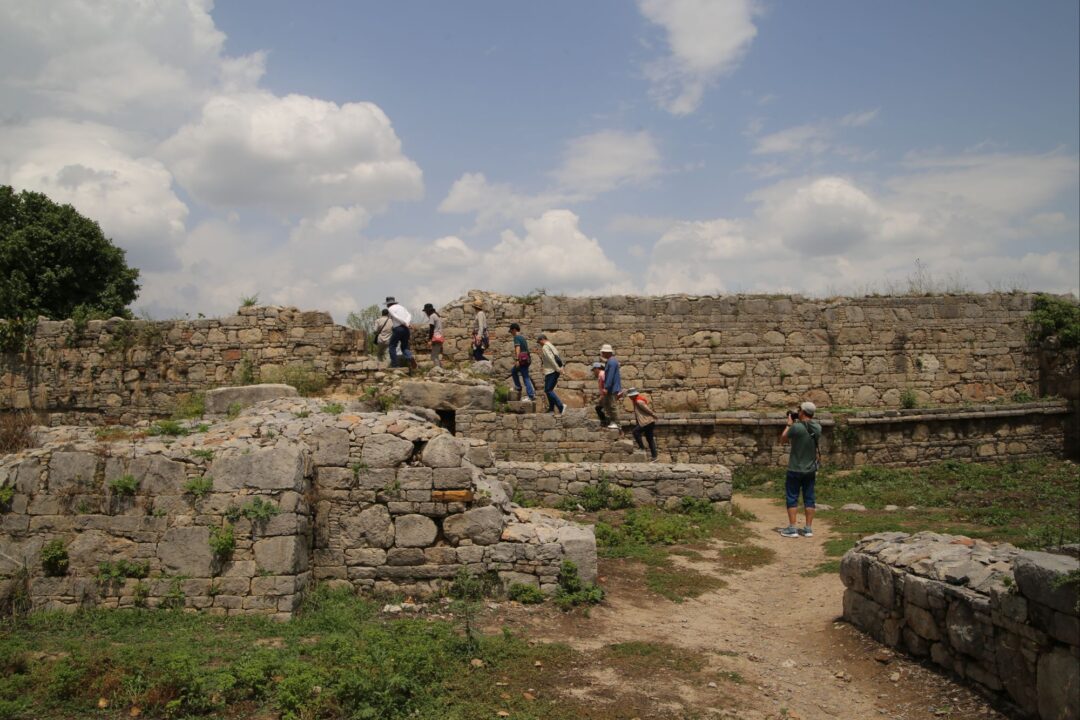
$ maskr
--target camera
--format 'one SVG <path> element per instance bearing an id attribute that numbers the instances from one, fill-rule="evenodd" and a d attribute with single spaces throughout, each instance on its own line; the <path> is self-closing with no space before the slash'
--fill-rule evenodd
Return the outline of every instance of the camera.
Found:
<path id="1" fill-rule="evenodd" d="M 787 415 L 793 422 L 798 421 L 799 415 L 799 410 L 788 410 Z"/>

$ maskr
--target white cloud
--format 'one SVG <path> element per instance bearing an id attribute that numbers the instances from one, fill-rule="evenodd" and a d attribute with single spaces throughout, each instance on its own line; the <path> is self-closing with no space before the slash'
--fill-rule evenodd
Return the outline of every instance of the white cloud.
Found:
<path id="1" fill-rule="evenodd" d="M 857 245 L 866 245 L 880 240 L 883 224 L 882 214 L 875 201 L 848 180 L 838 177 L 822 177 L 795 188 L 776 201 L 765 202 L 758 212 L 764 232 L 776 235 L 789 251 L 802 255 L 832 255 L 839 254 Z"/>
<path id="2" fill-rule="evenodd" d="M 831 119 L 789 127 L 769 134 L 761 135 L 762 123 L 759 119 L 753 120 L 747 130 L 747 135 L 756 140 L 752 153 L 763 155 L 820 155 L 828 151 L 832 151 L 854 160 L 860 159 L 861 151 L 836 143 L 836 137 L 843 128 L 856 128 L 865 126 L 875 120 L 879 114 L 879 108 L 850 113 L 838 119 Z"/>
<path id="3" fill-rule="evenodd" d="M 159 149 L 185 188 L 201 201 L 216 207 L 261 206 L 280 211 L 305 211 L 340 204 L 359 205 L 373 212 L 382 211 L 390 201 L 421 198 L 423 189 L 421 169 L 401 152 L 401 144 L 387 116 L 373 103 L 335 103 L 299 95 L 278 97 L 266 91 L 214 96 L 204 105 L 200 119 L 183 127 Z"/>
<path id="4" fill-rule="evenodd" d="M 148 270 L 164 268 L 175 264 L 174 245 L 183 237 L 188 208 L 172 191 L 172 176 L 161 162 L 142 153 L 142 148 L 127 134 L 102 124 L 54 119 L 41 119 L 18 125 L 0 125 L 0 183 L 44 193 L 56 202 L 69 203 L 83 214 L 99 222 L 104 233 L 129 251 L 129 263 Z"/>
<path id="5" fill-rule="evenodd" d="M 662 108 L 675 115 L 686 115 L 697 109 L 708 86 L 738 65 L 757 33 L 753 18 L 761 11 L 754 0 L 639 0 L 638 5 L 641 12 L 649 21 L 665 29 L 670 54 L 649 64 L 645 72 L 652 85 L 652 97 Z"/>
<path id="6" fill-rule="evenodd" d="M 494 227 L 497 223 L 516 222 L 528 217 L 538 215 L 549 209 L 588 201 L 622 186 L 642 183 L 663 172 L 660 152 L 651 133 L 607 130 L 569 140 L 565 145 L 559 165 L 549 173 L 554 186 L 534 194 L 521 191 L 506 183 L 492 183 L 481 173 L 466 173 L 456 180 L 438 208 L 442 213 L 475 214 L 474 232 Z"/>
<path id="7" fill-rule="evenodd" d="M 569 142 L 564 151 L 561 165 L 551 174 L 559 187 L 569 194 L 590 197 L 609 191 L 623 184 L 644 182 L 661 172 L 661 156 L 651 135 L 644 131 L 634 133 L 608 130 L 574 139 Z"/>
<path id="8" fill-rule="evenodd" d="M 765 248 L 752 246 L 746 237 L 742 223 L 723 219 L 702 222 L 680 222 L 664 233 L 654 246 L 651 261 L 646 274 L 645 292 L 649 294 L 687 293 L 692 294 L 715 294 L 729 291 L 731 280 L 738 275 L 731 272 L 730 261 L 759 256 Z"/>

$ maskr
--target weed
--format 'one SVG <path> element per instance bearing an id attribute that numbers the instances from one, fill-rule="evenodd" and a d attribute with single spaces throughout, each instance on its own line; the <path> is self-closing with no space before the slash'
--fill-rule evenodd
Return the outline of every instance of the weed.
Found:
<path id="1" fill-rule="evenodd" d="M 335 415 L 340 415 L 344 410 L 344 406 L 340 403 L 335 402 L 333 403 L 329 403 L 323 406 L 322 411 L 328 414 Z"/>
<path id="2" fill-rule="evenodd" d="M 188 435 L 191 431 L 177 420 L 159 420 L 150 425 L 146 433 L 151 436 L 160 436 L 179 437 Z"/>
<path id="3" fill-rule="evenodd" d="M 1024 389 L 1018 389 L 1012 394 L 1011 399 L 1013 403 L 1029 403 L 1034 401 L 1035 399 L 1031 394 Z"/>
<path id="4" fill-rule="evenodd" d="M 256 377 L 255 368 L 253 363 L 249 356 L 245 355 L 239 362 L 236 370 L 234 374 L 235 380 L 239 385 L 250 385 L 256 383 Z"/>
<path id="5" fill-rule="evenodd" d="M 351 468 L 353 473 L 354 479 L 359 479 L 360 475 L 364 473 L 368 472 L 369 468 L 368 464 L 364 461 L 359 461 L 352 464 Z"/>
<path id="6" fill-rule="evenodd" d="M 125 474 L 108 481 L 108 488 L 114 495 L 123 496 L 132 496 L 137 492 L 139 485 L 139 480 L 130 474 Z"/>
<path id="7" fill-rule="evenodd" d="M 203 448 L 199 449 L 194 449 L 190 451 L 191 456 L 197 459 L 207 461 L 211 461 L 214 456 L 214 452 L 212 449 Z"/>
<path id="8" fill-rule="evenodd" d="M 209 476 L 200 476 L 188 480 L 183 486 L 184 492 L 193 496 L 197 499 L 201 499 L 211 491 L 213 487 L 213 479 Z"/>
<path id="9" fill-rule="evenodd" d="M 469 651 L 474 651 L 478 646 L 477 617 L 481 600 L 487 595 L 491 594 L 493 587 L 498 583 L 497 579 L 493 580 L 490 576 L 480 573 L 474 573 L 465 568 L 461 568 L 457 573 L 449 589 L 449 594 L 452 599 L 451 610 L 458 616 L 463 629 Z"/>
<path id="10" fill-rule="evenodd" d="M 167 609 L 180 609 L 184 607 L 186 599 L 186 594 L 183 588 L 184 576 L 179 576 L 171 578 L 168 591 L 162 600 L 161 607 Z"/>
<path id="11" fill-rule="evenodd" d="M 503 404 L 508 403 L 510 396 L 510 391 L 508 386 L 500 383 L 495 385 L 494 392 L 494 400 L 496 404 L 501 403 Z"/>
<path id="12" fill-rule="evenodd" d="M 200 423 L 191 428 L 191 432 L 198 433 L 204 433 L 209 431 L 211 425 L 207 423 Z"/>
<path id="13" fill-rule="evenodd" d="M 249 296 L 241 296 L 239 300 L 240 304 L 240 307 L 249 307 L 256 306 L 259 301 L 259 293 L 254 294 Z"/>
<path id="14" fill-rule="evenodd" d="M 129 578 L 143 579 L 149 576 L 149 562 L 130 562 L 124 558 L 114 562 L 108 561 L 99 562 L 97 580 L 102 583 L 109 583 Z"/>
<path id="15" fill-rule="evenodd" d="M 523 305 L 532 305 L 539 301 L 539 299 L 547 294 L 546 288 L 535 288 L 527 294 L 523 295 L 512 296 L 514 301 Z"/>
<path id="16" fill-rule="evenodd" d="M 32 427 L 34 423 L 34 415 L 31 411 L 22 411 L 0 412 L 0 455 L 18 452 L 32 447 Z"/>
<path id="17" fill-rule="evenodd" d="M 326 374 L 318 370 L 313 365 L 291 365 L 283 368 L 273 369 L 263 373 L 262 381 L 269 383 L 279 383 L 289 385 L 295 388 L 300 395 L 305 397 L 315 395 L 325 389 L 329 383 L 329 379 Z"/>
<path id="18" fill-rule="evenodd" d="M 564 560 L 560 568 L 558 586 L 554 598 L 556 605 L 561 609 L 565 611 L 581 605 L 591 605 L 600 603 L 604 598 L 604 590 L 595 584 L 587 584 L 582 581 L 576 564 L 569 560 Z"/>
<path id="19" fill-rule="evenodd" d="M 571 496 L 563 499 L 559 504 L 559 508 L 565 510 L 573 510 L 579 505 L 589 512 L 593 512 L 605 509 L 616 510 L 628 508 L 633 506 L 633 498 L 629 489 L 611 485 L 605 473 L 601 472 L 600 479 L 596 485 L 591 485 L 585 488 L 580 496 Z"/>
<path id="20" fill-rule="evenodd" d="M 281 512 L 279 507 L 275 504 L 260 497 L 255 497 L 253 500 L 247 503 L 240 508 L 240 514 L 253 523 L 265 523 Z"/>
<path id="21" fill-rule="evenodd" d="M 832 435 L 835 441 L 841 449 L 848 450 L 857 446 L 859 438 L 858 432 L 855 427 L 849 424 L 838 424 L 833 427 Z"/>
<path id="22" fill-rule="evenodd" d="M 902 407 L 906 409 L 912 409 L 918 407 L 918 398 L 916 393 L 912 388 L 908 388 L 901 391 L 900 402 Z"/>
<path id="23" fill-rule="evenodd" d="M 178 420 L 194 419 L 201 418 L 205 413 L 205 394 L 200 392 L 195 393 L 184 393 L 178 396 L 175 405 L 172 418 Z"/>
<path id="24" fill-rule="evenodd" d="M 522 507 L 526 507 L 526 508 L 539 506 L 539 502 L 537 500 L 526 497 L 519 488 L 515 488 L 512 497 L 512 502 Z"/>
<path id="25" fill-rule="evenodd" d="M 14 498 L 14 486 L 4 486 L 0 488 L 0 512 L 6 512 L 11 509 L 12 502 Z"/>
<path id="26" fill-rule="evenodd" d="M 302 419 L 306 418 L 310 416 L 310 410 L 303 410 L 294 413 L 294 417 L 299 418 L 297 419 Z"/>
<path id="27" fill-rule="evenodd" d="M 210 548 L 215 558 L 220 562 L 228 560 L 231 556 L 236 546 L 235 534 L 233 526 L 227 522 L 224 526 L 212 528 L 210 532 L 209 543 Z"/>
<path id="28" fill-rule="evenodd" d="M 832 559 L 819 564 L 814 568 L 800 573 L 804 577 L 813 577 L 826 574 L 837 574 L 840 570 L 840 560 L 836 559 Z"/>
<path id="29" fill-rule="evenodd" d="M 140 608 L 145 608 L 150 594 L 150 589 L 148 585 L 140 580 L 135 583 L 132 589 L 133 602 L 135 607 Z"/>
<path id="30" fill-rule="evenodd" d="M 539 604 L 543 602 L 545 598 L 542 592 L 534 585 L 519 583 L 512 583 L 507 594 L 510 599 L 525 604 Z"/>
<path id="31" fill-rule="evenodd" d="M 234 401 L 227 406 L 227 417 L 231 420 L 238 418 L 245 407 L 244 404 L 238 401 Z"/>
<path id="32" fill-rule="evenodd" d="M 43 570 L 46 576 L 51 577 L 58 577 L 66 575 L 69 565 L 69 557 L 65 545 L 61 539 L 54 539 L 45 544 L 42 548 L 40 556 Z"/>
<path id="33" fill-rule="evenodd" d="M 377 404 L 382 412 L 388 412 L 398 403 L 398 398 L 390 395 L 380 395 L 377 400 Z"/>

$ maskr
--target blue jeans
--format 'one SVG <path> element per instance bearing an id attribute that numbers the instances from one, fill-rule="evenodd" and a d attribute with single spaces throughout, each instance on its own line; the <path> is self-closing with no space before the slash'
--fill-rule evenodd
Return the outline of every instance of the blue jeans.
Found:
<path id="1" fill-rule="evenodd" d="M 400 350 L 404 360 L 410 361 L 413 359 L 413 355 L 409 347 L 410 331 L 408 327 L 403 325 L 393 327 L 389 347 L 390 363 L 391 367 L 397 367 L 398 363 L 398 347 L 400 344 Z"/>
<path id="2" fill-rule="evenodd" d="M 564 407 L 562 402 L 555 393 L 554 389 L 560 377 L 560 373 L 556 372 L 552 372 L 544 375 L 544 391 L 548 401 L 548 411 L 553 412 L 557 408 L 561 413 Z"/>
<path id="3" fill-rule="evenodd" d="M 815 497 L 815 488 L 816 472 L 805 473 L 788 470 L 785 483 L 786 507 L 790 508 L 797 507 L 799 495 L 801 491 L 805 508 L 816 508 Z"/>
<path id="4" fill-rule="evenodd" d="M 526 393 L 530 400 L 535 400 L 535 389 L 528 372 L 528 368 L 521 368 L 516 365 L 512 368 L 511 375 L 515 388 L 519 393 L 522 389 L 522 381 L 524 384 Z"/>

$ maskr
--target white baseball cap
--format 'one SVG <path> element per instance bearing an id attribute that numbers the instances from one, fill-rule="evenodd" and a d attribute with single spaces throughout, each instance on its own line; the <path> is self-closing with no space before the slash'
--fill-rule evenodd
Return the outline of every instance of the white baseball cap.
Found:
<path id="1" fill-rule="evenodd" d="M 612 346 L 609 344 L 604 344 L 600 349 L 600 353 L 614 353 Z"/>

